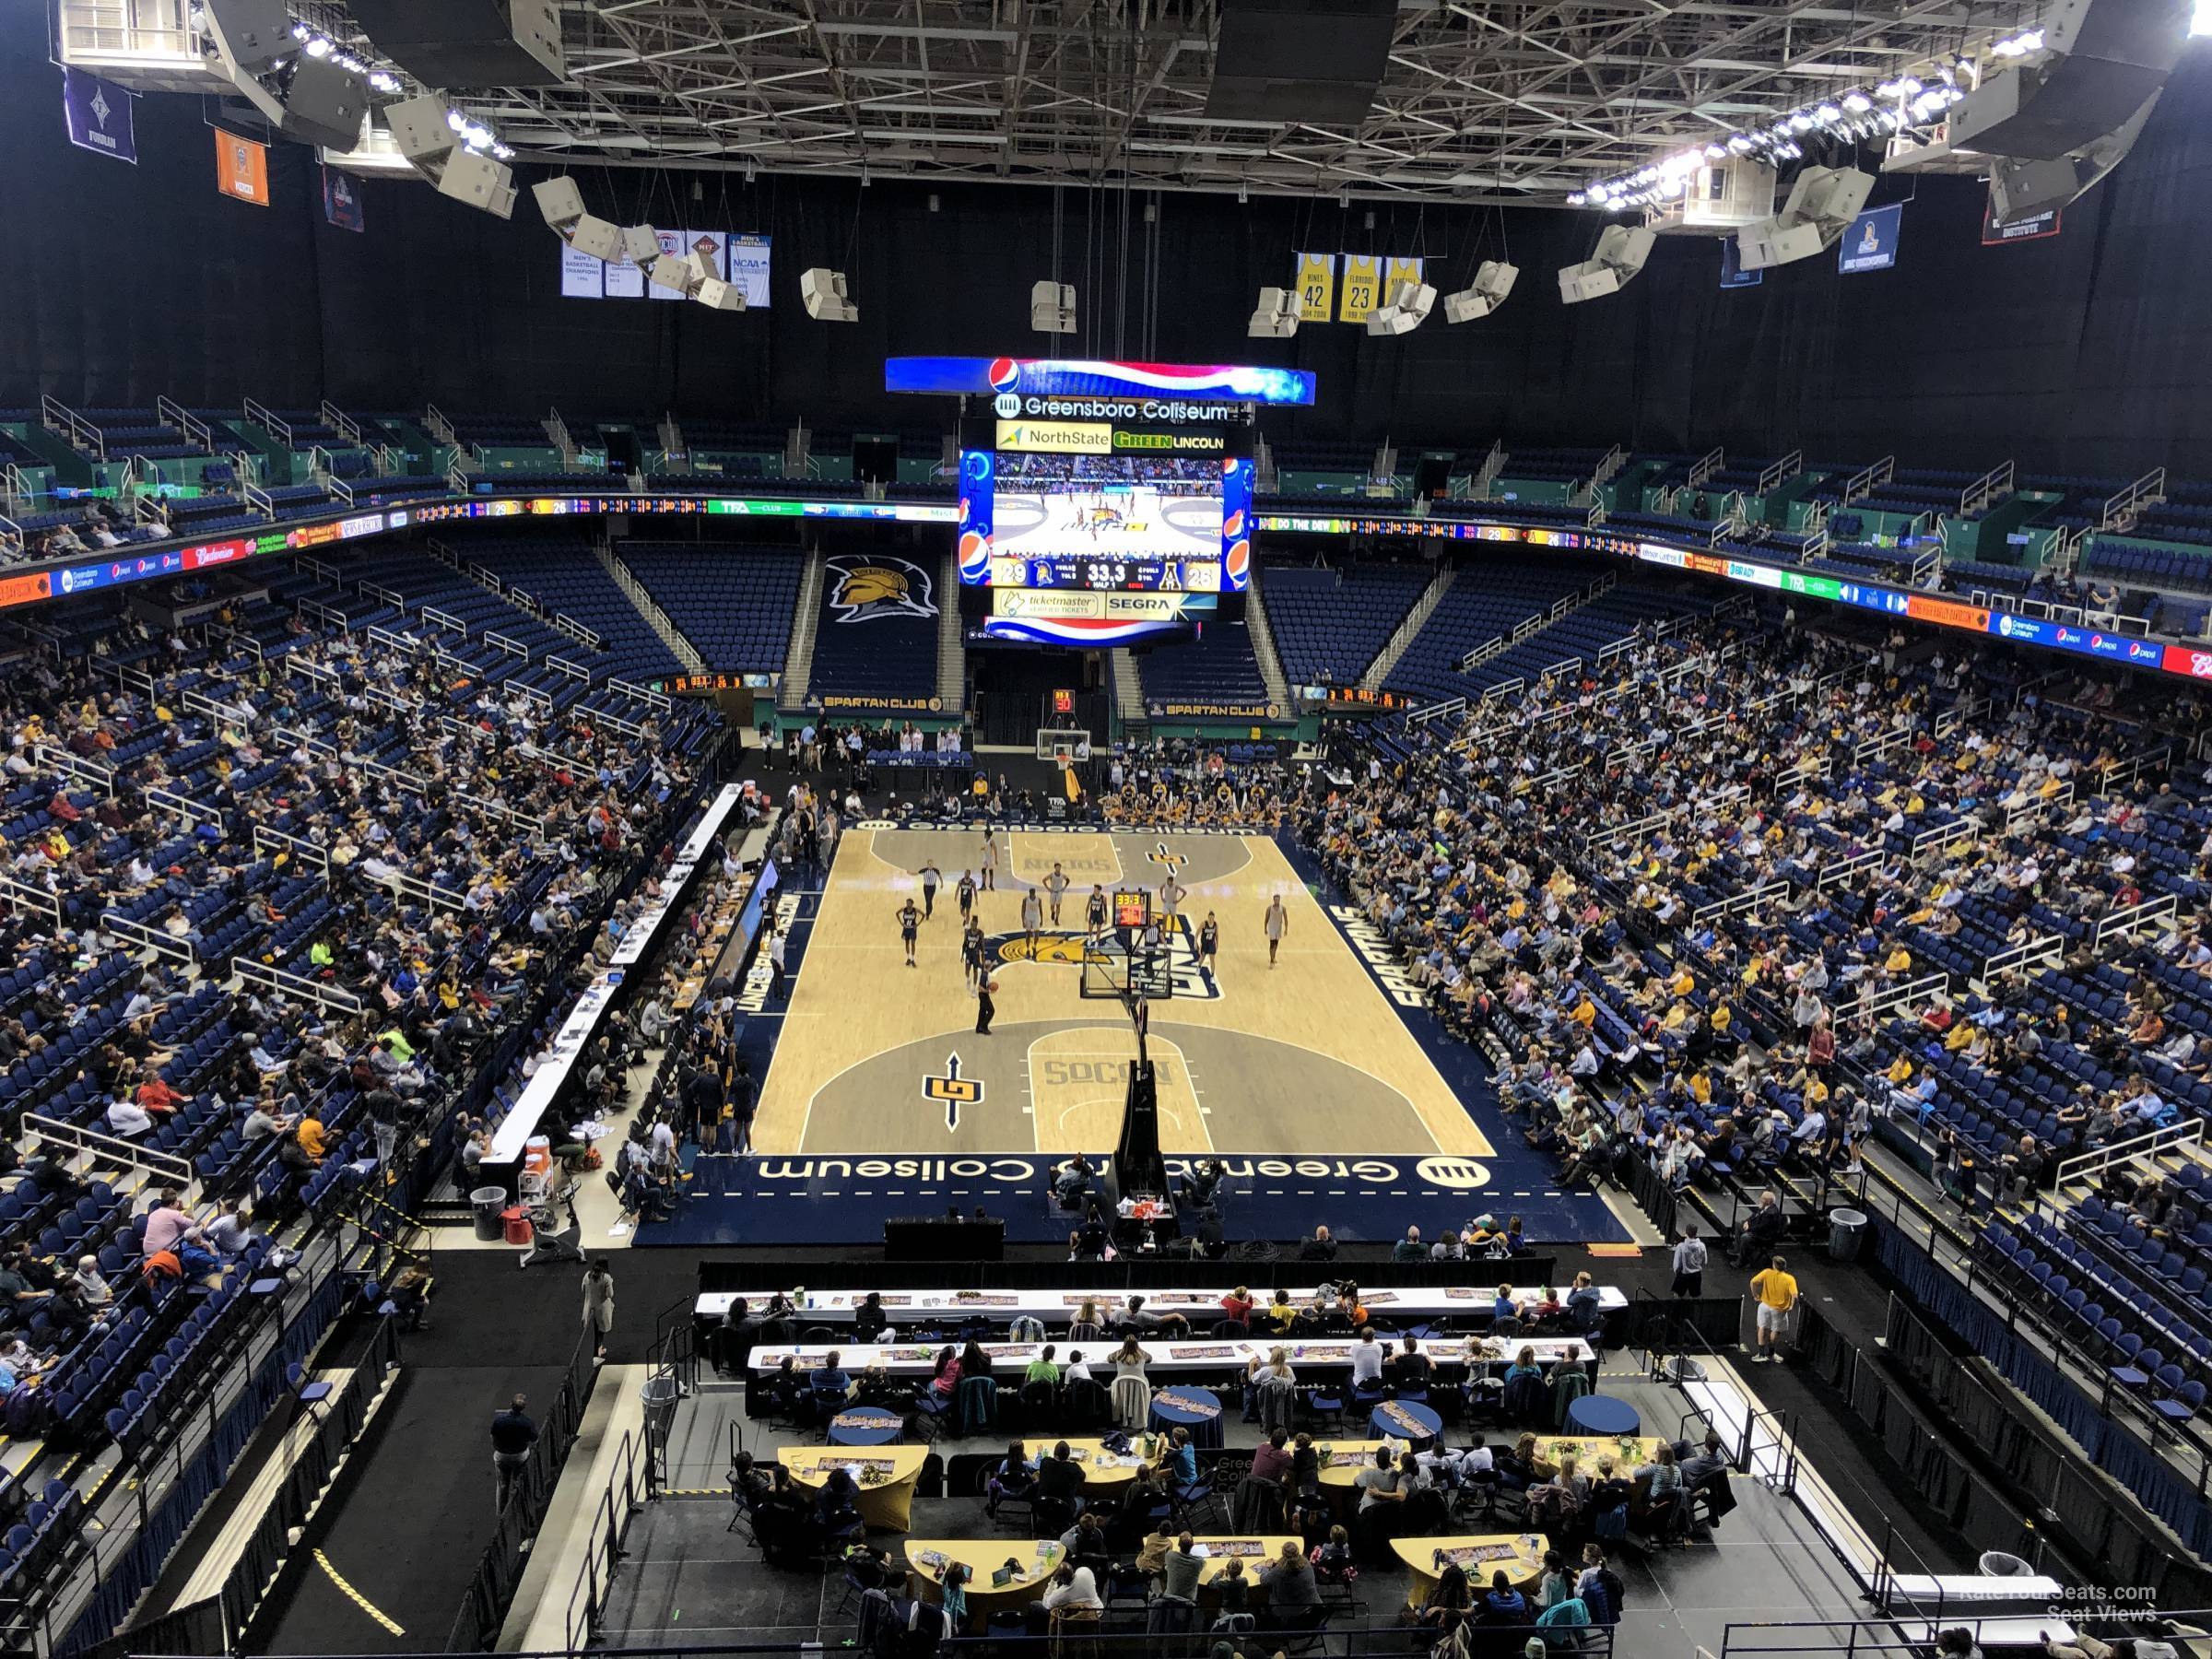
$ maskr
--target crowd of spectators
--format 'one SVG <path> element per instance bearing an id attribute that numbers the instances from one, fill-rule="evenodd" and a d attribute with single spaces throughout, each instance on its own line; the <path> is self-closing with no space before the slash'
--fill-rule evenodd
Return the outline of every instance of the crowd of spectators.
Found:
<path id="1" fill-rule="evenodd" d="M 2060 1159 L 2202 1107 L 2212 1065 L 2212 941 L 2199 917 L 2212 877 L 2211 777 L 2189 757 L 2205 727 L 2202 704 L 2145 693 L 2123 703 L 2112 681 L 2035 679 L 2017 662 L 1729 623 L 1708 622 L 1489 709 L 1378 736 L 1348 783 L 1301 810 L 1301 835 L 1405 959 L 1406 975 L 1453 1029 L 1495 1046 L 1501 1103 L 1574 1182 L 1603 1180 L 1633 1155 L 1670 1183 L 1854 1169 L 1877 1122 L 1892 1116 L 1925 1137 L 1955 1197 L 1983 1205 L 2048 1181 Z"/>

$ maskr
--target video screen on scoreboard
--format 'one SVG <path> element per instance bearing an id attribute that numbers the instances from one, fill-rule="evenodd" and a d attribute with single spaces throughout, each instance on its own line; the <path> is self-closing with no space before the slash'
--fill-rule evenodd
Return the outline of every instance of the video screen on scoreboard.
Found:
<path id="1" fill-rule="evenodd" d="M 975 427 L 961 457 L 959 571 L 963 585 L 1005 589 L 1212 594 L 1242 593 L 1249 579 L 1252 465 L 1243 431 L 1218 427 L 1161 430 L 1096 422 L 1000 419 L 988 437 Z"/>
<path id="2" fill-rule="evenodd" d="M 1223 476 L 1219 457 L 1198 457 L 1018 453 L 998 456 L 993 558 L 1088 567 L 1085 586 L 1124 586 L 1135 570 L 1152 568 L 1169 573 L 1218 566 L 1223 520 Z M 1202 583 L 1185 580 L 1172 584 L 1196 588 Z"/>

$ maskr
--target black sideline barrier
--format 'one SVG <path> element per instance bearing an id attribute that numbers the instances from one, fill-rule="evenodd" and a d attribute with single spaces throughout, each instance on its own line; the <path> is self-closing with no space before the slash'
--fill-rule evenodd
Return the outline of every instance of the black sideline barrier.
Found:
<path id="1" fill-rule="evenodd" d="M 1804 1370 L 1839 1394 L 1926 1502 L 1976 1550 L 2027 1554 L 2038 1531 L 2085 1574 L 2106 1586 L 2147 1587 L 2158 1606 L 2197 1606 L 2212 1598 L 2212 1571 L 2172 1553 L 2166 1539 L 2123 1506 L 2077 1453 L 2056 1443 L 1983 1360 L 1953 1347 L 1900 1297 L 1891 1295 L 1886 1335 L 1887 1364 L 1853 1347 L 1808 1303 L 1802 1311 L 1794 1347 Z"/>
<path id="2" fill-rule="evenodd" d="M 1121 1258 L 1112 1262 L 994 1262 L 986 1263 L 809 1262 L 800 1265 L 755 1261 L 701 1260 L 698 1289 L 753 1296 L 793 1289 L 795 1279 L 810 1290 L 1005 1289 L 1056 1289 L 1148 1293 L 1161 1289 L 1246 1286 L 1256 1293 L 1351 1279 L 1375 1288 L 1559 1284 L 1557 1257 L 1538 1253 L 1501 1259 L 1398 1264 L 1385 1260 L 1314 1262 L 1285 1258 L 1270 1262 L 1194 1261 Z M 1591 1270 L 1599 1283 L 1605 1280 L 1600 1263 Z M 1488 1309 L 1470 1303 L 1469 1313 Z"/>

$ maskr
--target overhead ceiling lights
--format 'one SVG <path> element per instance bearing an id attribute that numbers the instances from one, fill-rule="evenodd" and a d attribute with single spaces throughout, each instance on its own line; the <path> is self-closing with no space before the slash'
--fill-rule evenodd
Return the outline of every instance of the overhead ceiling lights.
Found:
<path id="1" fill-rule="evenodd" d="M 1675 153 L 1637 171 L 1607 178 L 1567 195 L 1567 205 L 1620 211 L 1651 207 L 1682 196 L 1692 175 L 1704 166 L 1733 157 L 1754 157 L 1773 166 L 1804 159 L 1806 143 L 1830 140 L 1853 143 L 1887 140 L 1900 129 L 1930 124 L 1966 95 L 1958 83 L 1957 69 L 1946 66 L 1929 82 L 1907 75 L 1869 88 L 1855 88 L 1780 114 L 1767 126 L 1745 129 Z M 2031 30 L 1998 43 L 2018 56 L 2041 50 L 2041 31 Z"/>

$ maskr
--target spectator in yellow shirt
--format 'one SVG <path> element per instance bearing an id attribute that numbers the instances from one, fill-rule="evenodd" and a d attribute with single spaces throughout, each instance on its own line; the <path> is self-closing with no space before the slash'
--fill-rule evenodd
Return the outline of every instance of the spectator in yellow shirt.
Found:
<path id="1" fill-rule="evenodd" d="M 1757 1300 L 1757 1350 L 1751 1363 L 1781 1362 L 1783 1358 L 1779 1343 L 1790 1315 L 1799 1298 L 1797 1280 L 1786 1271 L 1785 1259 L 1778 1254 L 1771 1257 L 1770 1266 L 1751 1277 L 1748 1289 Z"/>

